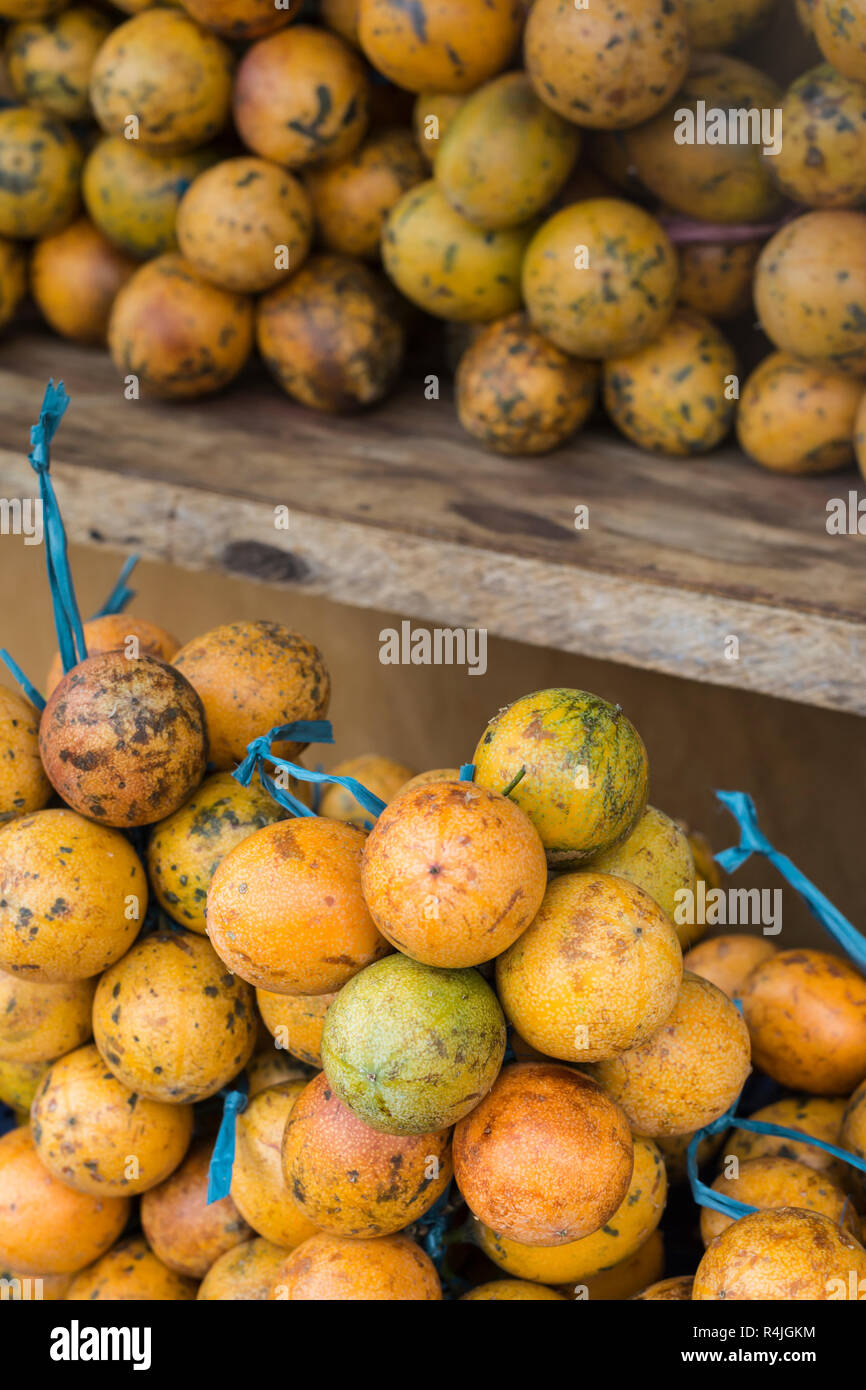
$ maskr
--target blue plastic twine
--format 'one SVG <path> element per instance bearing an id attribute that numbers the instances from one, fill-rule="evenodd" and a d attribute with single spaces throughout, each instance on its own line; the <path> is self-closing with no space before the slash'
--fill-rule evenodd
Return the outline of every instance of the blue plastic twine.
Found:
<path id="1" fill-rule="evenodd" d="M 50 474 L 50 445 L 70 401 L 62 382 L 55 385 L 52 379 L 46 389 L 38 423 L 31 429 L 31 448 L 28 456 L 30 464 L 39 477 L 46 537 L 46 559 L 58 641 L 64 673 L 86 658 L 87 652 L 81 619 L 75 595 L 69 564 L 66 534 Z"/>
<path id="2" fill-rule="evenodd" d="M 812 913 L 860 969 L 866 974 L 866 940 L 817 887 L 809 881 L 788 857 L 776 850 L 760 830 L 753 800 L 748 794 L 741 792 L 716 791 L 715 796 L 732 814 L 740 826 L 741 837 L 739 846 L 715 854 L 716 860 L 726 872 L 732 873 L 748 860 L 752 853 L 762 854 L 776 867 L 783 877 L 806 903 Z"/>
<path id="3" fill-rule="evenodd" d="M 248 1094 L 248 1082 L 245 1076 L 239 1079 L 239 1088 L 220 1091 L 224 1098 L 223 1113 L 208 1172 L 207 1204 L 211 1204 L 230 1195 L 235 1150 L 236 1116 L 246 1108 Z"/>
<path id="4" fill-rule="evenodd" d="M 126 561 L 111 592 L 101 607 L 92 615 L 92 619 L 119 614 L 123 612 L 129 603 L 135 596 L 135 591 L 126 586 L 126 582 L 139 561 L 139 555 L 132 555 Z"/>
<path id="5" fill-rule="evenodd" d="M 459 770 L 459 781 L 474 781 L 475 773 L 475 765 L 471 763 L 462 764 Z"/>
<path id="6" fill-rule="evenodd" d="M 46 700 L 31 682 L 6 649 L 2 648 L 0 652 L 0 657 L 16 681 L 20 685 L 27 697 L 36 708 L 41 711 L 45 708 Z"/>
<path id="7" fill-rule="evenodd" d="M 817 1147 L 866 1173 L 866 1159 L 862 1159 L 845 1150 L 796 1130 L 769 1122 L 736 1117 L 737 1099 L 726 1113 L 695 1133 L 687 1149 L 687 1171 L 692 1194 L 696 1202 L 702 1206 L 711 1208 L 735 1220 L 760 1209 L 744 1203 L 735 1198 L 717 1192 L 702 1182 L 698 1175 L 697 1152 L 700 1143 L 708 1136 L 722 1132 L 732 1126 L 754 1132 L 768 1134 Z"/>
<path id="8" fill-rule="evenodd" d="M 262 784 L 276 801 L 297 816 L 315 816 L 318 812 L 307 806 L 287 790 L 277 785 L 265 768 L 266 763 L 283 770 L 299 781 L 315 784 L 329 783 L 342 786 L 351 792 L 362 806 L 376 818 L 380 815 L 387 804 L 355 779 L 306 768 L 290 761 L 276 757 L 271 751 L 271 743 L 283 741 L 293 741 L 309 743 L 333 743 L 332 726 L 328 720 L 300 721 L 273 728 L 248 744 L 246 756 L 232 774 L 242 785 L 248 785 L 257 770 Z"/>

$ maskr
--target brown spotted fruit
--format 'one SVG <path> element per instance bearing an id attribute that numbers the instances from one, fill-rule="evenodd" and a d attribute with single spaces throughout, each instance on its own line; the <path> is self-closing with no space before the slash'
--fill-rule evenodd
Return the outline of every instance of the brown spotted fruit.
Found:
<path id="1" fill-rule="evenodd" d="M 62 13 L 41 18 L 33 15 L 33 8 L 18 22 L 9 27 L 5 40 L 6 69 L 12 88 L 21 101 L 69 121 L 84 120 L 90 115 L 89 84 L 91 70 L 98 51 L 113 27 L 110 17 L 88 4 L 74 4 Z"/>
<path id="2" fill-rule="evenodd" d="M 17 819 L 0 828 L 0 970 L 35 983 L 58 983 L 82 980 L 98 974 L 119 959 L 135 940 L 147 909 L 148 893 L 144 868 L 127 838 L 116 830 L 98 825 L 70 809 L 46 809 Z"/>
<path id="3" fill-rule="evenodd" d="M 195 690 L 176 668 L 147 655 L 129 659 L 124 652 L 110 652 L 86 658 L 66 674 L 48 701 L 40 725 L 40 750 L 47 773 L 56 790 L 74 810 L 104 824 L 122 827 L 144 825 L 164 818 L 178 808 L 203 778 L 209 753 L 203 705 Z"/>
<path id="4" fill-rule="evenodd" d="M 309 1218 L 303 1206 L 284 1182 L 280 1152 L 283 1135 L 290 1113 L 307 1084 L 306 1080 L 292 1080 L 268 1087 L 252 1098 L 236 1121 L 236 1148 L 231 1183 L 231 1197 L 242 1217 L 257 1234 L 285 1252 L 292 1250 L 315 1233 L 317 1228 Z"/>
<path id="5" fill-rule="evenodd" d="M 770 940 L 764 937 L 738 933 L 732 933 L 728 935 L 706 939 L 691 949 L 684 958 L 684 965 L 687 970 L 709 980 L 731 998 L 738 997 L 742 992 L 748 977 L 755 968 L 774 954 L 777 948 Z"/>
<path id="6" fill-rule="evenodd" d="M 136 388 L 146 395 L 186 400 L 218 391 L 235 378 L 245 364 L 252 348 L 253 312 L 249 297 L 219 288 L 205 280 L 177 252 L 167 252 L 139 268 L 116 296 L 109 321 L 107 345 L 116 368 L 127 378 L 135 378 Z"/>
<path id="7" fill-rule="evenodd" d="M 671 0 L 630 0 L 627 6 L 616 0 L 593 0 L 591 5 L 574 6 L 573 0 L 534 0 L 527 22 L 524 49 L 527 72 L 540 98 L 562 116 L 580 126 L 605 129 L 630 127 L 652 116 L 674 95 L 686 73 L 689 54 L 687 24 L 682 5 Z"/>
<path id="8" fill-rule="evenodd" d="M 92 657 L 108 652 L 122 651 L 130 658 L 145 654 L 165 662 L 170 662 L 180 644 L 175 637 L 165 629 L 147 620 L 124 613 L 99 616 L 84 622 L 83 629 L 88 655 Z M 48 698 L 63 678 L 64 671 L 60 653 L 55 651 L 45 681 L 45 693 Z"/>
<path id="9" fill-rule="evenodd" d="M 748 978 L 741 996 L 755 1064 L 783 1086 L 820 1095 L 848 1095 L 866 1076 L 866 980 L 847 960 L 823 951 L 794 949 L 776 953 L 757 967 Z"/>
<path id="10" fill-rule="evenodd" d="M 79 207 L 79 183 L 82 161 L 82 148 L 61 119 L 28 106 L 12 106 L 0 111 L 0 236 L 21 240 L 35 239 L 60 230 L 72 221 Z"/>
<path id="11" fill-rule="evenodd" d="M 140 141 L 143 146 L 174 152 L 192 149 L 205 144 L 221 131 L 229 115 L 234 57 L 223 40 L 199 26 L 185 14 L 159 9 L 148 10 L 122 23 L 112 31 L 98 53 L 91 72 L 90 99 L 97 121 L 108 134 Z"/>
<path id="12" fill-rule="evenodd" d="M 541 841 L 528 816 L 509 798 L 474 782 L 436 782 L 402 791 L 382 812 L 362 849 L 361 880 L 365 901 L 380 932 L 394 946 L 421 963 L 446 968 L 465 968 L 488 961 L 512 944 L 528 926 L 540 906 L 546 886 L 546 860 Z"/>
<path id="13" fill-rule="evenodd" d="M 544 454 L 564 443 L 586 422 L 596 402 L 598 375 L 597 365 L 568 356 L 531 326 L 522 312 L 498 319 L 481 330 L 460 356 L 455 378 L 456 406 L 460 422 L 465 431 L 497 453 L 520 455 Z"/>
<path id="14" fill-rule="evenodd" d="M 472 1213 L 500 1236 L 528 1245 L 562 1246 L 601 1229 L 626 1197 L 633 1170 L 633 1141 L 623 1110 L 586 1076 L 554 1063 L 519 1063 L 505 1067 L 485 1099 L 456 1126 L 454 1134 L 455 1179 Z"/>
<path id="15" fill-rule="evenodd" d="M 107 1068 L 95 1045 L 88 1045 L 66 1054 L 51 1065 L 41 1082 L 31 1108 L 31 1126 L 39 1158 L 55 1176 L 77 1190 L 92 1195 L 119 1196 L 140 1194 L 164 1181 L 182 1162 L 192 1137 L 193 1117 L 192 1106 L 168 1105 L 140 1095 L 121 1084 Z"/>
<path id="16" fill-rule="evenodd" d="M 780 1156 L 764 1156 L 737 1165 L 737 1171 L 729 1176 L 726 1166 L 712 1184 L 713 1192 L 760 1209 L 789 1207 L 822 1213 L 837 1225 L 847 1228 L 859 1238 L 860 1226 L 847 1195 L 823 1174 L 805 1164 Z M 706 1246 L 732 1224 L 733 1218 L 709 1207 L 703 1207 L 701 1213 L 701 1237 Z"/>
<path id="17" fill-rule="evenodd" d="M 286 1250 L 260 1237 L 234 1245 L 217 1258 L 207 1271 L 198 1289 L 197 1299 L 201 1301 L 264 1301 L 268 1299 L 270 1291 L 285 1259 Z"/>
<path id="18" fill-rule="evenodd" d="M 502 1065 L 506 1042 L 505 1019 L 494 992 L 476 970 L 440 970 L 397 953 L 367 967 L 344 986 L 325 1016 L 320 1056 L 329 1082 L 346 1105 L 371 1128 L 391 1134 L 421 1134 L 449 1128 L 476 1106 L 492 1085 Z"/>
<path id="19" fill-rule="evenodd" d="M 4 687 L 0 687 L 0 744 L 5 752 L 0 762 L 0 824 L 45 807 L 52 794 L 52 789 L 44 770 L 39 752 L 39 716 L 33 706 L 20 695 Z"/>
<path id="20" fill-rule="evenodd" d="M 866 85 L 840 73 L 828 64 L 823 64 L 800 75 L 784 95 L 781 110 L 784 138 L 777 154 L 765 157 L 771 175 L 784 195 L 796 203 L 816 208 L 850 208 L 859 206 L 866 198 Z"/>
<path id="21" fill-rule="evenodd" d="M 208 890 L 215 871 L 228 852 L 257 830 L 282 818 L 285 812 L 255 778 L 245 787 L 226 771 L 208 776 L 176 812 L 153 827 L 148 846 L 147 861 L 149 876 L 156 898 L 167 913 L 180 924 L 202 934 L 206 932 L 205 908 Z"/>
<path id="22" fill-rule="evenodd" d="M 253 1053 L 256 1037 L 254 997 L 247 983 L 229 973 L 204 937 L 180 931 L 157 931 L 146 936 L 102 976 L 96 991 L 93 1017 L 94 1041 L 110 1071 L 131 1090 L 150 1099 L 176 1104 L 198 1101 L 212 1095 L 240 1072 Z"/>
<path id="23" fill-rule="evenodd" d="M 752 301 L 752 286 L 754 271 L 763 243 L 756 239 L 737 243 L 704 241 L 681 244 L 678 248 L 679 276 L 677 291 L 678 302 L 711 319 L 723 321 L 739 317 L 750 309 Z"/>
<path id="24" fill-rule="evenodd" d="M 866 1292 L 866 1251 L 858 1240 L 825 1215 L 792 1207 L 756 1211 L 731 1224 L 708 1246 L 695 1275 L 692 1297 L 694 1301 L 819 1301 L 862 1300 Z"/>
<path id="25" fill-rule="evenodd" d="M 517 0 L 437 0 L 420 4 L 414 11 L 398 0 L 358 0 L 358 37 L 363 51 L 376 70 L 398 86 L 418 93 L 426 89 L 456 93 L 469 92 L 508 65 L 522 31 L 523 7 Z"/>
<path id="26" fill-rule="evenodd" d="M 248 743 L 276 726 L 300 720 L 319 720 L 327 713 L 330 697 L 330 676 L 319 648 L 300 634 L 279 623 L 262 620 L 225 624 L 189 641 L 177 653 L 173 662 L 199 694 L 205 708 L 211 760 L 219 771 L 230 771 L 244 758 Z M 291 759 L 306 746 L 302 741 L 281 741 L 271 745 L 276 757 Z"/>
<path id="27" fill-rule="evenodd" d="M 341 1101 L 324 1072 L 307 1084 L 288 1115 L 282 1145 L 282 1162 L 285 1184 L 314 1226 L 336 1235 L 367 1239 L 401 1231 L 428 1211 L 448 1185 L 452 1174 L 449 1130 L 401 1135 L 373 1130 Z"/>
<path id="28" fill-rule="evenodd" d="M 393 126 L 372 133 L 358 149 L 345 159 L 333 164 L 313 165 L 305 173 L 305 185 L 311 198 L 318 234 L 324 247 L 332 252 L 369 259 L 377 259 L 382 230 L 387 214 L 405 192 L 426 177 L 426 167 L 411 131 Z"/>
<path id="29" fill-rule="evenodd" d="M 86 1042 L 91 1035 L 91 1013 L 96 981 L 92 979 L 52 983 L 38 982 L 0 972 L 0 1060 L 21 1062 L 47 1062 L 68 1052 Z"/>
<path id="30" fill-rule="evenodd" d="M 68 1301 L 190 1301 L 196 1298 L 196 1282 L 172 1270 L 159 1259 L 141 1236 L 132 1236 L 118 1242 L 112 1249 L 74 1279 L 67 1293 Z"/>
<path id="31" fill-rule="evenodd" d="M 628 836 L 617 845 L 593 857 L 586 866 L 600 873 L 627 879 L 649 894 L 673 923 L 682 946 L 686 947 L 695 927 L 687 921 L 689 903 L 694 904 L 697 877 L 694 857 L 687 836 L 676 822 L 654 807 L 648 806 Z"/>
<path id="32" fill-rule="evenodd" d="M 256 341 L 266 365 L 284 391 L 293 399 L 310 408 L 336 413 L 370 405 L 383 398 L 394 384 L 404 357 L 405 329 L 394 295 L 379 273 L 356 259 L 330 254 L 318 254 L 285 283 L 261 297 L 256 310 Z"/>
<path id="33" fill-rule="evenodd" d="M 498 1234 L 481 1224 L 475 1236 L 482 1250 L 499 1268 L 516 1278 L 551 1285 L 582 1283 L 603 1272 L 610 1271 L 636 1254 L 657 1229 L 665 1208 L 667 1185 L 664 1161 L 654 1141 L 634 1137 L 634 1165 L 628 1190 L 620 1205 L 600 1229 L 573 1242 L 547 1247 L 525 1244 Z"/>
<path id="34" fill-rule="evenodd" d="M 212 879 L 206 907 L 208 934 L 219 957 L 242 979 L 269 992 L 304 995 L 332 993 L 365 966 L 387 953 L 389 946 L 377 928 L 362 894 L 360 866 L 365 834 L 352 826 L 318 817 L 304 817 L 267 826 L 242 841 L 222 861 Z"/>
<path id="35" fill-rule="evenodd" d="M 622 1107 L 634 1131 L 651 1137 L 683 1134 L 700 1129 L 726 1112 L 738 1096 L 750 1072 L 749 1034 L 737 1008 L 724 994 L 708 981 L 685 971 L 678 1001 L 662 1027 L 643 1045 L 612 1058 L 591 1064 L 589 1070 L 608 1095 Z"/>
<path id="36" fill-rule="evenodd" d="M 277 1048 L 284 1049 L 307 1064 L 318 1069 L 322 1068 L 321 1043 L 326 1013 L 339 992 L 331 992 L 319 995 L 288 995 L 257 989 L 256 998 L 263 1022 L 275 1040 Z"/>
<path id="37" fill-rule="evenodd" d="M 781 473 L 820 474 L 850 466 L 855 456 L 855 420 L 863 391 L 863 380 L 821 364 L 803 361 L 787 352 L 770 352 L 748 377 L 741 391 L 736 423 L 738 440 L 744 452 L 764 468 Z"/>
<path id="38" fill-rule="evenodd" d="M 862 0 L 811 0 L 811 24 L 813 33 L 824 57 L 841 73 L 857 81 L 866 83 L 866 8 Z"/>
<path id="39" fill-rule="evenodd" d="M 177 211 L 183 194 L 196 176 L 216 160 L 213 147 L 178 153 L 167 153 L 151 148 L 144 148 L 120 136 L 106 136 L 92 148 L 85 162 L 82 177 L 82 197 L 92 221 L 119 249 L 139 260 L 146 259 L 177 249 L 176 234 Z"/>
<path id="40" fill-rule="evenodd" d="M 152 1251 L 170 1268 L 191 1278 L 202 1279 L 218 1258 L 242 1242 L 250 1239 L 253 1233 L 238 1211 L 230 1195 L 208 1203 L 208 1174 L 213 1148 L 212 1140 L 204 1139 L 194 1143 L 182 1163 L 162 1182 L 149 1188 L 142 1198 L 141 1217 L 143 1230 Z"/>
<path id="41" fill-rule="evenodd" d="M 509 798 L 528 815 L 541 838 L 551 867 L 580 863 L 624 840 L 636 825 L 646 806 L 648 767 L 646 752 L 640 736 L 619 707 L 585 691 L 555 688 L 523 696 L 492 717 L 473 755 L 476 783 L 502 792 L 510 786 Z"/>
<path id="42" fill-rule="evenodd" d="M 284 1260 L 269 1295 L 270 1300 L 304 1301 L 442 1301 L 442 1289 L 434 1264 L 428 1255 L 408 1236 L 396 1235 L 363 1241 L 320 1232 L 310 1238 Z"/>
<path id="43" fill-rule="evenodd" d="M 812 1144 L 770 1134 L 734 1128 L 725 1139 L 724 1156 L 736 1158 L 741 1165 L 764 1156 L 781 1156 L 806 1165 L 824 1175 L 847 1190 L 852 1184 L 853 1168 L 834 1159 L 827 1151 Z M 750 1118 L 794 1130 L 838 1147 L 846 1147 L 841 1134 L 847 1099 L 812 1096 L 786 1098 L 754 1111 Z"/>
<path id="44" fill-rule="evenodd" d="M 682 952 L 671 920 L 648 894 L 626 879 L 592 871 L 561 874 L 552 880 L 533 923 L 496 962 L 496 985 L 505 1013 L 522 1038 L 541 1054 L 572 1062 L 591 1062 L 613 1057 L 648 1042 L 674 1010 L 682 979 Z"/>
<path id="45" fill-rule="evenodd" d="M 8 1131 L 0 1140 L 0 1262 L 23 1274 L 71 1274 L 81 1270 L 108 1250 L 124 1229 L 130 1212 L 130 1200 L 124 1197 L 94 1196 L 77 1191 L 54 1176 L 39 1159 L 29 1126 Z"/>
<path id="46" fill-rule="evenodd" d="M 111 308 L 118 292 L 135 271 L 137 263 L 116 247 L 84 216 L 62 230 L 40 239 L 36 244 L 31 261 L 31 290 L 40 312 L 51 327 L 63 337 L 87 344 L 105 344 Z"/>

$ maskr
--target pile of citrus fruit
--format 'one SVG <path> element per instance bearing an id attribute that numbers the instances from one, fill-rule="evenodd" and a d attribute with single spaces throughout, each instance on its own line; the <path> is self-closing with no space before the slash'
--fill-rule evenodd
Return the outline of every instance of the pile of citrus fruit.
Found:
<path id="1" fill-rule="evenodd" d="M 331 693 L 327 665 L 314 643 L 275 622 L 230 623 L 184 644 L 145 620 L 117 614 L 84 624 L 89 656 L 64 674 L 55 661 L 42 714 L 9 690 L 0 696 L 0 1095 L 17 1121 L 0 1139 L 0 1271 L 15 1289 L 66 1300 L 295 1300 L 834 1299 L 866 1296 L 862 1174 L 807 1141 L 811 1135 L 866 1159 L 866 980 L 838 954 L 777 948 L 762 934 L 709 937 L 680 907 L 720 881 L 706 842 L 648 803 L 648 763 L 642 739 L 621 708 L 587 692 L 553 688 L 522 697 L 490 719 L 467 766 L 416 772 L 382 755 L 364 755 L 333 770 L 366 786 L 384 805 L 375 818 L 351 795 L 351 782 L 333 784 L 291 816 L 254 774 L 247 787 L 231 775 L 252 740 L 279 726 L 325 718 Z M 765 1117 L 803 1135 L 802 1142 L 724 1126 L 701 1143 L 703 1169 L 717 1165 L 714 1189 L 755 1209 L 739 1220 L 707 1207 L 699 1220 L 706 1253 L 685 1266 L 663 1220 L 669 1190 L 682 1183 L 691 1135 L 727 1115 L 755 1066 L 779 1087 Z M 230 1187 L 208 1202 L 208 1178 L 225 1092 L 247 1090 L 235 1127 Z M 300 769 L 304 749 L 285 731 L 273 754 Z"/>
<path id="2" fill-rule="evenodd" d="M 232 383 L 256 350 L 287 395 L 310 408 L 335 412 L 382 401 L 401 374 L 408 339 L 423 348 L 415 374 L 419 403 L 451 361 L 457 414 L 469 435 L 502 454 L 543 454 L 575 435 L 600 403 L 616 429 L 643 448 L 675 456 L 702 455 L 735 430 L 745 452 L 768 470 L 816 474 L 866 460 L 866 0 L 484 0 L 329 0 L 284 6 L 272 0 L 2 0 L 8 106 L 0 111 L 0 321 L 10 320 L 29 286 L 42 315 L 61 335 L 107 346 L 127 388 L 174 399 L 201 396 Z M 786 10 L 792 40 L 813 45 L 805 70 L 786 90 L 748 59 L 755 34 L 779 10 Z M 754 359 L 756 317 L 769 349 L 751 373 L 737 364 L 740 346 Z"/>

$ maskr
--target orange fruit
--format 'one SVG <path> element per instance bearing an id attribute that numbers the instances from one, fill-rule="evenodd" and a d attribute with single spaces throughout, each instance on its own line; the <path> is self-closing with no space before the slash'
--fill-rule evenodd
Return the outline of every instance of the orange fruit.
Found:
<path id="1" fill-rule="evenodd" d="M 306 1241 L 285 1260 L 270 1294 L 271 1300 L 313 1301 L 442 1301 L 441 1285 L 433 1263 L 423 1250 L 406 1236 L 397 1235 L 362 1241 L 325 1233 L 315 1235 Z"/>

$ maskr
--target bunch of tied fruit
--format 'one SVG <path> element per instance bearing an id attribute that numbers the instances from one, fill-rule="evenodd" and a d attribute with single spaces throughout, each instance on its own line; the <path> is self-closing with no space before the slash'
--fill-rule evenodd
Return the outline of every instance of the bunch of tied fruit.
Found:
<path id="1" fill-rule="evenodd" d="M 401 372 L 407 338 L 424 345 L 418 398 L 439 371 L 436 326 L 448 325 L 442 362 L 454 366 L 457 415 L 470 435 L 503 454 L 541 454 L 565 442 L 590 419 L 600 391 L 609 420 L 630 440 L 657 452 L 689 457 L 711 450 L 736 427 L 743 450 L 767 469 L 812 474 L 866 461 L 866 0 L 533 0 L 331 0 L 282 6 L 271 0 L 131 0 L 97 6 L 72 0 L 0 0 L 11 106 L 0 114 L 0 320 L 10 319 L 30 283 L 38 307 L 57 332 L 85 342 L 107 342 L 117 368 L 147 393 L 183 399 L 216 391 L 236 378 L 255 348 L 289 397 L 317 410 L 338 411 L 381 401 Z M 787 90 L 747 59 L 762 24 L 787 13 L 786 41 L 804 51 L 804 72 Z M 738 349 L 754 361 L 756 316 L 773 347 L 741 386 Z"/>
<path id="2" fill-rule="evenodd" d="M 556 688 L 521 698 L 490 720 L 469 766 L 420 773 L 372 754 L 337 767 L 318 804 L 304 806 L 302 747 L 283 738 L 252 771 L 247 745 L 327 712 L 331 683 L 320 651 L 298 633 L 268 622 L 228 624 L 184 645 L 142 619 L 109 615 L 84 624 L 88 656 L 65 673 L 55 659 L 42 718 L 16 694 L 0 700 L 0 1097 L 17 1111 L 18 1126 L 0 1138 L 0 1269 L 44 1297 L 73 1299 L 419 1299 L 495 1299 L 644 1298 L 826 1298 L 866 1277 L 850 1173 L 806 1141 L 811 1134 L 866 1156 L 866 982 L 841 959 L 815 951 L 776 951 L 763 938 L 728 934 L 692 947 L 702 928 L 674 925 L 679 901 L 719 882 L 705 843 L 647 804 L 647 758 L 639 735 L 620 709 L 589 693 Z M 760 1209 L 737 1222 L 709 1209 L 700 1223 L 709 1249 L 697 1269 L 665 1281 L 661 1223 L 669 1183 L 682 1179 L 690 1136 L 728 1113 L 750 1072 L 750 1053 L 767 1074 L 798 1093 L 773 1107 L 768 1117 L 804 1134 L 802 1145 L 740 1131 L 729 1137 L 716 1190 Z M 227 1195 L 208 1191 L 223 1103 L 245 1089 Z M 381 799 L 377 818 L 353 797 L 360 783 Z M 708 1134 L 700 1156 L 708 1161 L 725 1140 Z M 291 788 L 296 815 L 271 793 Z"/>

